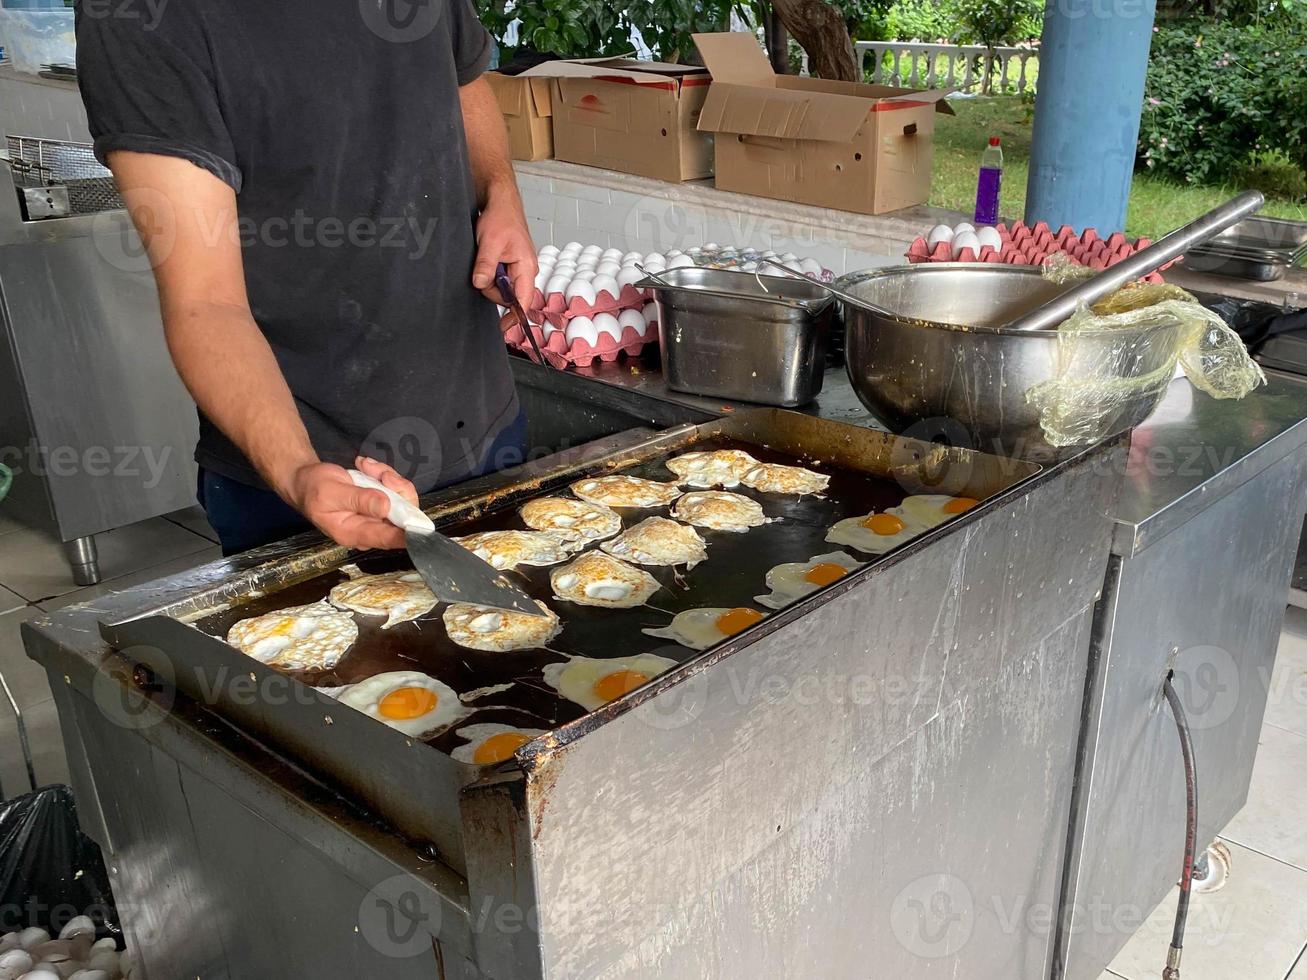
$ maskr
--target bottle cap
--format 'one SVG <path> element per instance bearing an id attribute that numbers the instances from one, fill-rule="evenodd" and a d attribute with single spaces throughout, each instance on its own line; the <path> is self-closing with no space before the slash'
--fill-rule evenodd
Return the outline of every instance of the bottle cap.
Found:
<path id="1" fill-rule="evenodd" d="M 996 136 L 991 136 L 989 139 L 989 146 L 996 146 L 1000 145 L 1000 138 Z"/>

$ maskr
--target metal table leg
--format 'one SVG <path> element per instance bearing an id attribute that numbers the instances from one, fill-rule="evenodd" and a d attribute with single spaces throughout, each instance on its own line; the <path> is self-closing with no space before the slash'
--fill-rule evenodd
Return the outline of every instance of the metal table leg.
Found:
<path id="1" fill-rule="evenodd" d="M 0 690 L 9 704 L 15 716 L 16 727 L 28 777 L 30 789 L 34 793 L 37 788 L 37 781 L 27 731 L 21 710 L 4 676 L 0 672 Z M 6 799 L 3 788 L 0 786 L 0 800 Z"/>
<path id="2" fill-rule="evenodd" d="M 94 536 L 85 536 L 65 543 L 65 552 L 70 565 L 75 583 L 80 586 L 86 586 L 98 584 L 102 578 L 98 562 L 98 554 Z"/>

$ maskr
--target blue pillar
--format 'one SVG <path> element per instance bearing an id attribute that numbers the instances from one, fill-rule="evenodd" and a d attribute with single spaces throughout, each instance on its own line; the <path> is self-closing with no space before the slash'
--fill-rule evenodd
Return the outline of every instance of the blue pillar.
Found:
<path id="1" fill-rule="evenodd" d="M 1156 0 L 1048 0 L 1040 50 L 1038 88 L 1027 193 L 1026 222 L 1046 221 L 1054 230 L 1065 223 L 1080 231 L 1093 226 L 1103 235 L 1123 230 L 1134 164 Z"/>

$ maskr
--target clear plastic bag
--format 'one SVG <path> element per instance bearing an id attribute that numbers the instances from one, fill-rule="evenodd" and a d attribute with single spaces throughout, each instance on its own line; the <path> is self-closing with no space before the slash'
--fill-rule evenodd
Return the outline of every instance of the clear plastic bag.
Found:
<path id="1" fill-rule="evenodd" d="M 1090 443 L 1141 421 L 1153 408 L 1175 376 L 1177 362 L 1193 385 L 1214 398 L 1241 398 L 1266 381 L 1261 368 L 1251 359 L 1238 335 L 1220 318 L 1179 287 L 1166 284 L 1141 284 L 1127 286 L 1089 308 L 1081 308 L 1059 328 L 1057 376 L 1032 387 L 1025 397 L 1041 411 L 1040 423 L 1049 444 L 1060 447 Z M 1058 282 L 1068 282 L 1094 272 L 1066 261 L 1049 263 L 1044 276 Z"/>

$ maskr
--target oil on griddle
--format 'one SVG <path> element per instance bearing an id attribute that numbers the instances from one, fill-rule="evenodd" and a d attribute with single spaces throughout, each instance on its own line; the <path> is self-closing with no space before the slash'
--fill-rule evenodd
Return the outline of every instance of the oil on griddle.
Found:
<path id="1" fill-rule="evenodd" d="M 909 493 L 892 481 L 731 439 L 712 438 L 619 471 L 659 481 L 675 480 L 665 460 L 688 450 L 744 449 L 761 461 L 810 467 L 831 476 L 829 490 L 821 497 L 761 493 L 739 485 L 730 491 L 756 499 L 773 522 L 741 534 L 697 528 L 707 543 L 709 559 L 692 570 L 645 567 L 663 585 L 646 606 L 628 610 L 587 607 L 554 599 L 549 580 L 551 568 L 522 567 L 510 575 L 534 598 L 541 599 L 562 618 L 563 630 L 547 649 L 497 654 L 470 650 L 450 642 L 441 619 L 443 604 L 421 619 L 381 631 L 382 617 L 355 615 L 360 638 L 334 670 L 292 672 L 301 682 L 320 687 L 349 685 L 386 671 L 419 670 L 439 679 L 461 694 L 510 683 L 512 687 L 474 700 L 475 713 L 454 727 L 486 722 L 549 729 L 585 715 L 582 707 L 562 698 L 541 679 L 542 666 L 575 655 L 602 660 L 650 652 L 683 664 L 701 654 L 642 632 L 643 627 L 666 627 L 674 613 L 697 607 L 759 607 L 753 597 L 767 591 L 763 580 L 768 570 L 781 563 L 806 561 L 816 555 L 843 550 L 862 562 L 879 558 L 825 542 L 825 534 L 837 521 L 898 505 Z M 221 639 L 237 620 L 325 598 L 344 576 L 335 571 L 257 598 L 197 622 L 200 629 Z M 511 506 L 441 528 L 443 533 L 460 536 L 488 530 L 524 527 L 517 512 L 521 499 Z M 380 573 L 413 567 L 403 552 L 365 554 L 356 562 L 365 573 Z M 669 516 L 669 507 L 619 510 L 626 528 L 649 516 Z M 463 742 L 449 729 L 428 739 L 435 747 L 448 751 Z"/>

